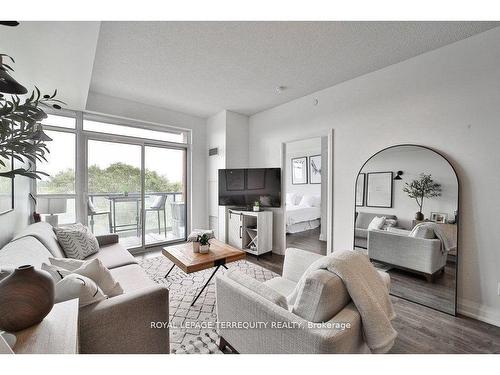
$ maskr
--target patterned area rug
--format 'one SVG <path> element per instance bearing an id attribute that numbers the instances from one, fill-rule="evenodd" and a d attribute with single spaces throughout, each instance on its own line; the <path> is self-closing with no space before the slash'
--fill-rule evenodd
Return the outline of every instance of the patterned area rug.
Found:
<path id="1" fill-rule="evenodd" d="M 163 256 L 140 260 L 139 263 L 155 283 L 166 285 L 169 290 L 169 296 L 170 300 L 169 311 L 171 327 L 170 332 L 170 346 L 172 354 L 209 353 L 221 353 L 217 346 L 219 337 L 212 323 L 216 323 L 215 292 L 215 279 L 217 275 L 227 272 L 224 268 L 220 268 L 215 276 L 193 306 L 190 304 L 213 272 L 214 268 L 187 274 L 176 266 L 165 280 L 164 277 L 173 263 Z M 229 270 L 236 268 L 240 271 L 260 281 L 266 281 L 279 275 L 259 266 L 244 260 L 226 264 Z"/>

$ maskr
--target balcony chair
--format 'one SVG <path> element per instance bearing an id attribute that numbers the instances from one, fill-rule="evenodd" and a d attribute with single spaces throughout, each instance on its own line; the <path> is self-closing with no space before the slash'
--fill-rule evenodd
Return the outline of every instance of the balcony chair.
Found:
<path id="1" fill-rule="evenodd" d="M 160 212 L 163 211 L 165 237 L 166 235 L 166 204 L 167 196 L 168 195 L 164 194 L 162 195 L 158 195 L 155 199 L 150 207 L 145 210 L 147 216 L 147 212 L 157 212 L 158 222 L 158 234 L 161 234 L 161 227 Z"/>
<path id="2" fill-rule="evenodd" d="M 113 233 L 113 228 L 111 211 L 110 210 L 104 211 L 98 211 L 94 205 L 90 197 L 88 197 L 87 205 L 88 211 L 88 216 L 90 216 L 90 224 L 91 230 L 94 234 L 94 216 L 103 215 L 108 215 L 109 233 Z"/>

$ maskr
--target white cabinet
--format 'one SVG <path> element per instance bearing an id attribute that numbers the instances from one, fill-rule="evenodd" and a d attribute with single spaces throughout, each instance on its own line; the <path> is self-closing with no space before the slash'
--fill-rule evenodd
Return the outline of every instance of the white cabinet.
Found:
<path id="1" fill-rule="evenodd" d="M 270 211 L 263 211 L 257 212 L 228 209 L 228 215 L 227 240 L 230 245 L 248 252 L 255 255 L 260 255 L 272 251 L 273 221 L 273 213 Z"/>

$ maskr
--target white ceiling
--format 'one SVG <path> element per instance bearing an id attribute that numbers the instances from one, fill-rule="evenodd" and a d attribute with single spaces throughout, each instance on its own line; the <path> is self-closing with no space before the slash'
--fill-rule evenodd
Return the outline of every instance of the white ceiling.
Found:
<path id="1" fill-rule="evenodd" d="M 496 22 L 102 22 L 92 76 L 90 91 L 167 108 L 205 117 L 226 109 L 249 115 L 404 60 L 498 26 Z M 280 95 L 274 89 L 280 85 L 288 87 Z"/>
<path id="2" fill-rule="evenodd" d="M 11 64 L 15 71 L 12 75 L 19 82 L 31 90 L 36 86 L 44 93 L 51 93 L 58 88 L 58 98 L 68 104 L 64 107 L 79 110 L 85 109 L 94 60 L 99 30 L 100 22 L 21 22 L 19 26 L 15 27 L 0 26 L 0 52 L 12 56 L 15 60 L 15 64 Z"/>

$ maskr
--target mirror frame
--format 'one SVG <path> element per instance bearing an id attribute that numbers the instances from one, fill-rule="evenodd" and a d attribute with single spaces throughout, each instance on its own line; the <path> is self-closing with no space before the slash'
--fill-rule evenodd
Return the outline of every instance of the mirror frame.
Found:
<path id="1" fill-rule="evenodd" d="M 390 293 L 393 296 L 446 314 L 456 316 L 457 312 L 458 298 L 458 277 L 460 254 L 460 215 L 461 217 L 460 203 L 461 189 L 460 180 L 456 169 L 449 159 L 439 151 L 430 147 L 417 144 L 406 143 L 404 144 L 397 144 L 386 147 L 371 155 L 362 165 L 355 176 L 354 183 L 354 200 L 356 196 L 357 182 L 356 184 L 357 177 L 362 171 L 365 166 L 372 158 L 381 153 L 392 148 L 408 146 L 411 147 L 419 147 L 430 151 L 442 157 L 448 164 L 454 172 L 457 182 L 457 214 L 456 219 L 457 227 L 456 252 L 455 287 L 453 313 L 450 313 L 416 301 Z M 355 200 L 353 206 L 354 207 L 353 238 L 353 250 L 354 248 L 354 231 L 356 220 L 356 208 L 357 208 Z"/>

